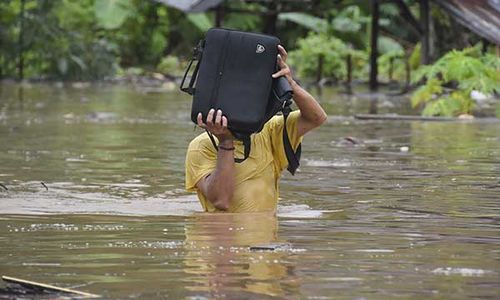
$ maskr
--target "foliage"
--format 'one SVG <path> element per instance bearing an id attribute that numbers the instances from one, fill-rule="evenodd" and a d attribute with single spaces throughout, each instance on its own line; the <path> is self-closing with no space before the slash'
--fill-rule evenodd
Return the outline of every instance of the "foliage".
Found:
<path id="1" fill-rule="evenodd" d="M 9 48 L 2 48 L 1 55 L 3 75 L 16 74 L 21 56 L 23 59 L 24 73 L 25 77 L 38 77 L 42 74 L 50 78 L 65 78 L 81 80 L 100 78 L 113 74 L 116 64 L 116 46 L 104 37 L 95 35 L 95 19 L 93 5 L 93 1 L 85 0 L 77 2 L 66 0 L 31 0 L 26 2 L 23 11 L 20 1 L 10 1 L 3 3 L 1 8 L 8 11 L 10 27 L 9 25 L 3 33 L 1 38 Z M 88 28 L 82 31 L 81 28 Z"/>
<path id="2" fill-rule="evenodd" d="M 499 91 L 500 74 L 498 70 L 500 59 L 490 54 L 482 55 L 478 47 L 471 47 L 460 51 L 454 50 L 449 52 L 432 65 L 424 66 L 420 67 L 415 73 L 414 82 L 418 82 L 426 78 L 427 80 L 426 84 L 419 88 L 412 97 L 412 105 L 415 107 L 421 105 L 425 105 L 422 115 L 430 116 L 434 115 L 451 116 L 462 114 L 470 114 L 473 106 L 473 101 L 470 95 L 472 91 L 476 91 L 486 94 L 491 94 Z M 451 91 L 445 87 L 452 87 Z"/>
<path id="3" fill-rule="evenodd" d="M 116 29 L 120 27 L 124 22 L 128 16 L 132 14 L 133 10 L 132 4 L 130 0 L 95 0 L 94 8 L 96 17 L 98 22 L 100 26 L 106 29 Z"/>
<path id="4" fill-rule="evenodd" d="M 111 41 L 116 44 L 119 50 L 120 64 L 125 67 L 138 66 L 149 68 L 153 68 L 161 59 L 164 55 L 168 45 L 169 27 L 169 18 L 166 7 L 158 3 L 149 1 L 133 0 L 133 9 L 129 16 L 120 27 L 114 30 L 103 30 L 101 34 L 103 34 Z"/>
<path id="5" fill-rule="evenodd" d="M 212 27 L 213 27 L 213 23 L 211 21 L 208 17 L 206 13 L 189 13 L 191 14 L 187 14 L 187 18 L 192 24 L 196 26 L 197 29 L 201 32 L 205 32 Z"/>
<path id="6" fill-rule="evenodd" d="M 310 30 L 318 32 L 322 32 L 326 31 L 328 25 L 326 20 L 318 17 L 313 16 L 309 14 L 296 12 L 289 12 L 287 13 L 283 13 L 278 16 L 279 20 L 284 21 L 290 21 L 305 27 Z"/>
<path id="7" fill-rule="evenodd" d="M 178 75 L 182 74 L 182 67 L 179 60 L 176 56 L 169 55 L 169 56 L 164 57 L 157 66 L 156 69 L 159 72 L 168 75 Z"/>
<path id="8" fill-rule="evenodd" d="M 415 70 L 419 68 L 420 67 L 421 57 L 421 43 L 417 43 L 414 48 L 412 52 L 409 57 L 409 61 L 410 67 L 412 70 Z"/>
<path id="9" fill-rule="evenodd" d="M 119 63 L 126 67 L 131 65 L 154 66 L 160 61 L 168 44 L 168 21 L 166 7 L 154 2 L 135 0 L 83 0 L 79 1 L 65 0 L 25 0 L 23 12 L 21 0 L 0 1 L 0 41 L 0 75 L 13 77 L 18 74 L 21 58 L 23 59 L 24 78 L 54 78 L 76 80 L 94 80 L 115 74 Z"/>
<path id="10" fill-rule="evenodd" d="M 349 53 L 352 57 L 353 61 L 353 70 L 360 72 L 366 64 L 366 55 L 364 52 L 351 49 L 344 42 L 339 39 L 334 37 L 330 37 L 325 33 L 311 33 L 305 38 L 297 40 L 298 48 L 290 53 L 290 61 L 293 66 L 296 66 L 299 76 L 307 77 L 311 77 L 315 75 L 318 69 L 319 57 L 323 56 L 323 75 L 329 77 L 339 80 L 346 78 L 347 74 L 346 58 Z"/>
<path id="11" fill-rule="evenodd" d="M 323 75 L 337 79 L 345 79 L 347 74 L 346 57 L 351 54 L 353 65 L 353 78 L 361 78 L 366 79 L 368 75 L 368 67 L 367 60 L 369 53 L 368 33 L 370 17 L 357 5 L 348 5 L 338 10 L 332 8 L 328 13 L 330 21 L 303 13 L 288 13 L 279 15 L 281 19 L 294 22 L 313 30 L 305 39 L 298 39 L 297 44 L 298 48 L 291 52 L 292 61 L 298 69 L 299 76 L 312 77 L 316 75 L 318 64 L 318 56 L 324 56 Z M 381 36 L 378 42 L 378 51 L 382 54 L 379 61 L 379 67 L 382 74 L 387 74 L 391 66 L 391 61 L 398 59 L 393 65 L 393 75 L 401 78 L 405 71 L 400 59 L 404 56 L 404 49 L 397 41 L 389 37 Z M 389 19 L 382 18 L 381 23 L 388 23 Z M 389 12 L 395 13 L 391 9 Z"/>
<path id="12" fill-rule="evenodd" d="M 183 59 L 190 57 L 192 48 L 208 28 L 214 26 L 215 12 L 185 13 L 164 5 L 159 1 L 123 0 L 1 0 L 0 5 L 0 78 L 20 76 L 20 65 L 24 66 L 24 77 L 38 79 L 94 80 L 113 75 L 124 69 L 138 68 L 146 72 L 157 67 L 162 72 L 176 68 L 173 56 Z M 340 80 L 346 77 L 346 57 L 350 54 L 353 59 L 353 77 L 366 79 L 368 75 L 368 64 L 370 32 L 370 1 L 349 0 L 341 1 L 319 0 L 307 4 L 294 1 L 280 1 L 276 8 L 270 1 L 223 1 L 228 10 L 224 14 L 222 27 L 250 31 L 263 31 L 273 17 L 265 13 L 274 10 L 290 11 L 294 13 L 280 13 L 276 24 L 279 37 L 290 53 L 291 60 L 301 76 L 315 76 L 319 57 L 324 56 L 324 75 Z M 380 5 L 380 20 L 382 36 L 379 40 L 379 72 L 382 78 L 388 74 L 393 61 L 392 73 L 394 78 L 401 78 L 404 73 L 403 56 L 418 42 L 419 37 L 404 20 L 397 6 L 389 1 Z M 410 64 L 413 70 L 418 67 L 420 50 L 418 43 L 410 57 Z M 418 15 L 418 0 L 404 0 L 414 14 Z M 486 64 L 498 68 L 498 59 L 492 56 L 482 58 Z M 454 24 L 448 17 L 434 19 L 447 28 Z M 433 5 L 433 16 L 443 13 Z M 256 13 L 235 13 L 230 10 L 251 11 Z M 447 42 L 455 36 L 449 35 Z M 436 25 L 436 31 L 443 30 Z M 20 11 L 23 2 L 24 12 Z"/>
<path id="13" fill-rule="evenodd" d="M 351 44 L 356 48 L 366 48 L 368 44 L 365 39 L 369 36 L 365 33 L 368 30 L 367 25 L 369 21 L 369 17 L 363 14 L 362 10 L 357 6 L 353 5 L 349 5 L 340 10 L 334 9 L 329 9 L 327 18 L 322 18 L 305 13 L 281 13 L 278 18 L 283 21 L 288 21 L 297 24 L 317 33 L 325 33 L 329 35 L 334 36 L 342 40 Z"/>
<path id="14" fill-rule="evenodd" d="M 387 75 L 386 79 L 390 80 L 394 80 L 396 78 L 404 78 L 406 72 L 404 62 L 405 57 L 404 54 L 404 50 L 392 50 L 387 52 L 383 54 L 378 58 L 379 70 L 379 78 L 383 78 Z M 393 76 L 390 78 L 389 72 Z"/>

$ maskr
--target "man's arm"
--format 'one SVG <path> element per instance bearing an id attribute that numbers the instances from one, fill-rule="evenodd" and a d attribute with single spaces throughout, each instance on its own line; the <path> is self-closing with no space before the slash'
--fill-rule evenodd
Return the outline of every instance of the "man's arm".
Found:
<path id="1" fill-rule="evenodd" d="M 300 116 L 297 125 L 297 131 L 299 136 L 302 136 L 313 129 L 323 124 L 327 120 L 327 115 L 320 105 L 314 98 L 314 97 L 301 87 L 293 80 L 290 68 L 286 63 L 287 57 L 288 55 L 285 49 L 280 44 L 278 47 L 279 53 L 278 58 L 278 64 L 280 67 L 280 71 L 272 75 L 275 79 L 280 76 L 285 76 L 291 85 L 293 92 L 293 98 L 300 111 Z"/>
<path id="2" fill-rule="evenodd" d="M 214 119 L 215 110 L 211 109 L 208 114 L 207 119 L 207 124 L 203 123 L 201 113 L 198 114 L 197 121 L 199 126 L 207 130 L 217 137 L 219 141 L 219 149 L 217 155 L 217 162 L 215 170 L 208 175 L 197 182 L 196 186 L 215 207 L 220 210 L 228 210 L 234 191 L 235 166 L 234 165 L 234 147 L 232 134 L 227 128 L 227 118 L 222 115 L 222 111 L 218 110 Z"/>

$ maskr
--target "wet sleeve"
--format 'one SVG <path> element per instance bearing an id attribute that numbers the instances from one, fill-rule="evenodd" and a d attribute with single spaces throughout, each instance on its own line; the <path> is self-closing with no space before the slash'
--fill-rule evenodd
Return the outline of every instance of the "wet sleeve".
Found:
<path id="1" fill-rule="evenodd" d="M 281 114 L 280 116 L 274 116 L 266 125 L 264 130 L 267 130 L 267 134 L 269 135 L 271 142 L 271 146 L 273 153 L 274 158 L 280 171 L 287 167 L 288 163 L 285 152 L 284 147 L 283 138 L 284 118 Z M 299 136 L 297 126 L 300 115 L 300 111 L 296 110 L 291 112 L 287 118 L 287 130 L 291 145 L 294 150 L 294 152 L 302 141 L 302 136 Z"/>
<path id="2" fill-rule="evenodd" d="M 210 150 L 210 148 L 203 144 L 199 139 L 194 139 L 190 144 L 187 151 L 185 165 L 185 187 L 187 191 L 196 191 L 196 185 L 198 181 L 212 172 L 216 167 L 216 153 Z"/>

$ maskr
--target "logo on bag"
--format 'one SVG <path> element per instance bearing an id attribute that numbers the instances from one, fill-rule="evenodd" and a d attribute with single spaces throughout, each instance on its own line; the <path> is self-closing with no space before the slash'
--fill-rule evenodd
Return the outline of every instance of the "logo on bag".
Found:
<path id="1" fill-rule="evenodd" d="M 256 54 L 257 53 L 259 54 L 264 52 L 265 51 L 265 47 L 263 45 L 259 44 L 257 44 L 256 50 Z"/>

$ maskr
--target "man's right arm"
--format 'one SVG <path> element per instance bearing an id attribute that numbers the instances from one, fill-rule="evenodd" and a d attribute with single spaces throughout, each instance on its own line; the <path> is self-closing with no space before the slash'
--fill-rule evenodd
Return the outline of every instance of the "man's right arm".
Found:
<path id="1" fill-rule="evenodd" d="M 199 180 L 195 185 L 209 201 L 219 210 L 228 210 L 234 191 L 234 184 L 235 170 L 233 137 L 227 128 L 227 118 L 223 116 L 219 109 L 214 117 L 215 112 L 212 108 L 208 114 L 207 119 L 207 124 L 203 123 L 201 112 L 198 116 L 197 122 L 199 126 L 207 130 L 216 136 L 219 141 L 219 149 L 217 155 L 217 161 L 215 170 L 208 175 Z"/>

